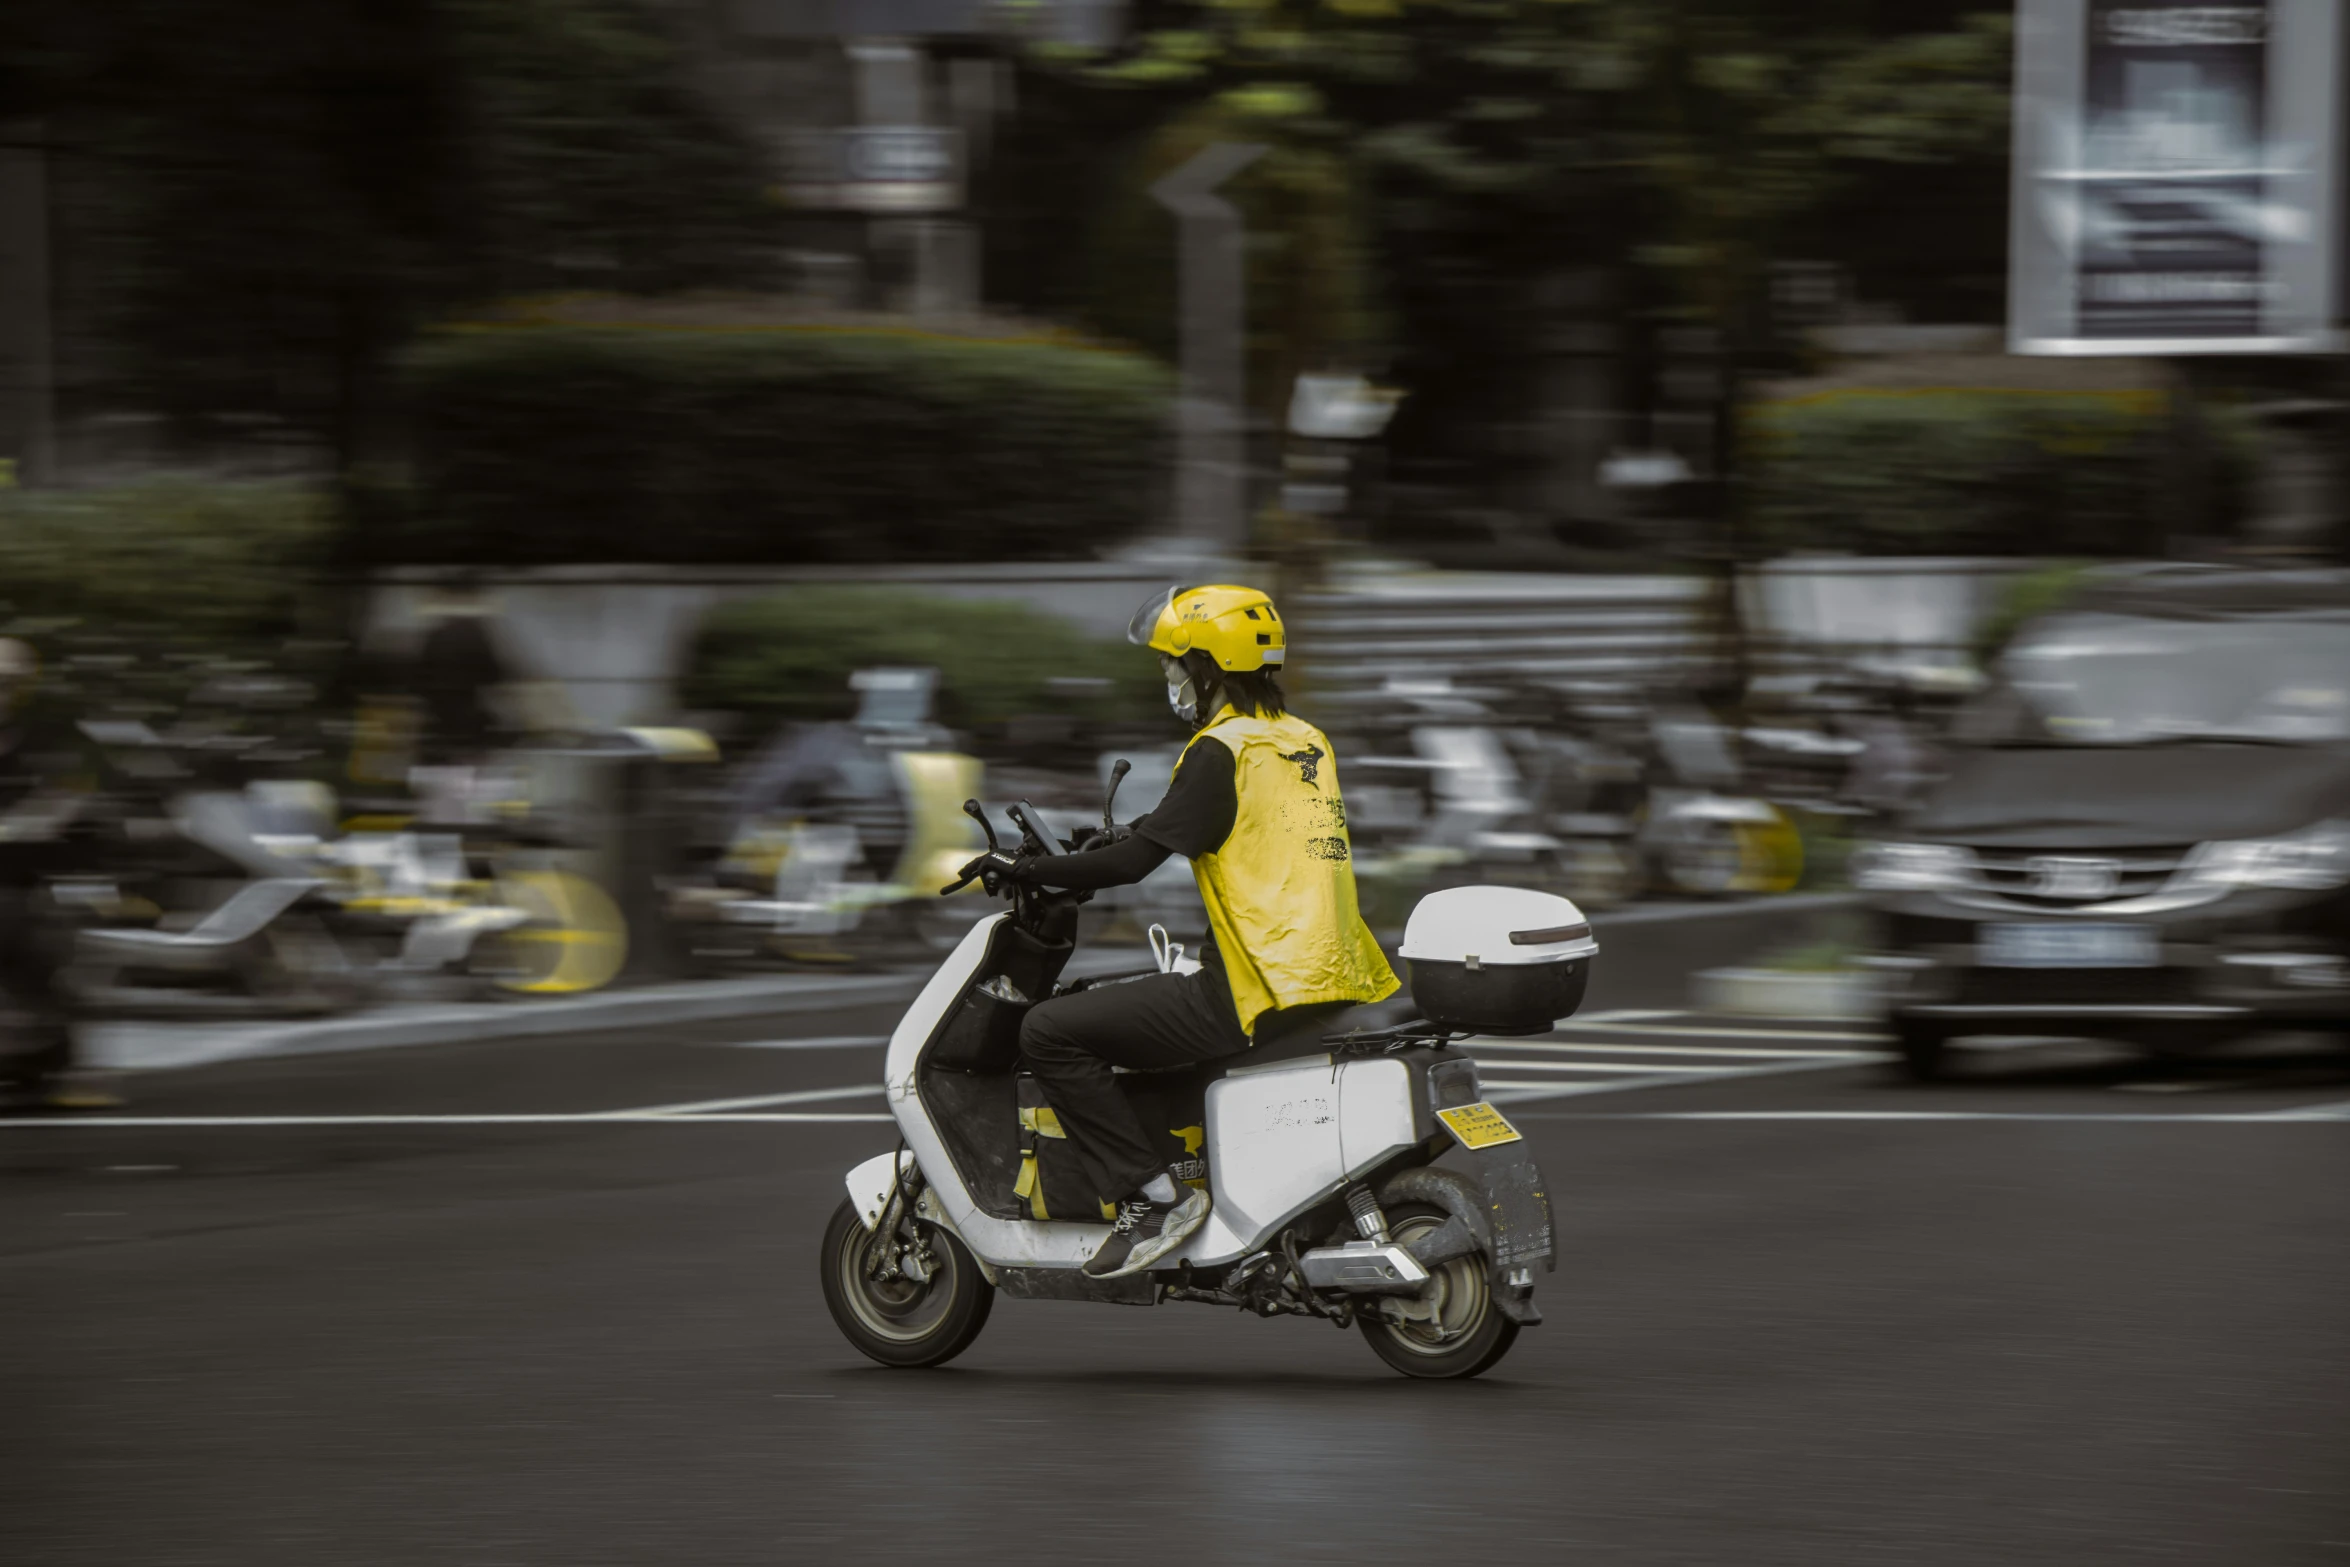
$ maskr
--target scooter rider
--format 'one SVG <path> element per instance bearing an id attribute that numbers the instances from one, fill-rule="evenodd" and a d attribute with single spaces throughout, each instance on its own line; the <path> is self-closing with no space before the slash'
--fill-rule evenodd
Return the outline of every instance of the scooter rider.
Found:
<path id="1" fill-rule="evenodd" d="M 1155 974 L 1071 993 L 1033 1006 L 1021 1026 L 1020 1047 L 1071 1142 L 1088 1163 L 1103 1195 L 1123 1194 L 1111 1234 L 1084 1268 L 1090 1276 L 1114 1277 L 1143 1270 L 1174 1250 L 1206 1220 L 1210 1198 L 1178 1182 L 1113 1080 L 1112 1068 L 1161 1069 L 1233 1055 L 1355 1004 L 1386 999 L 1400 984 L 1359 912 L 1344 807 L 1329 739 L 1287 710 L 1277 676 L 1285 657 L 1285 629 L 1267 595 L 1244 586 L 1172 588 L 1146 602 L 1129 628 L 1129 640 L 1158 653 L 1174 713 L 1194 729 L 1163 800 L 1120 840 L 1064 856 L 1025 860 L 1008 873 L 1029 885 L 1091 890 L 1138 882 L 1173 853 L 1189 857 L 1212 930 L 1197 974 Z"/>

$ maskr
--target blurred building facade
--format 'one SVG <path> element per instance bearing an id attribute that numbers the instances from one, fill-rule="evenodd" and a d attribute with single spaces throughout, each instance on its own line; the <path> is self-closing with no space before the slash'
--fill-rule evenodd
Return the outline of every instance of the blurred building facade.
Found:
<path id="1" fill-rule="evenodd" d="M 38 121 L 0 122 L 0 486 L 45 482 L 54 468 L 54 415 L 49 216 L 49 171 L 45 129 Z"/>
<path id="2" fill-rule="evenodd" d="M 1039 37 L 1099 47 L 1114 42 L 1122 27 L 1123 0 L 1061 0 L 1026 13 L 989 0 L 671 0 L 704 87 L 767 152 L 778 196 L 795 214 L 788 270 L 807 303 L 838 310 L 877 310 L 923 317 L 970 315 L 983 305 L 982 243 L 969 197 L 971 172 L 990 155 L 998 124 L 1016 108 L 1011 44 Z"/>

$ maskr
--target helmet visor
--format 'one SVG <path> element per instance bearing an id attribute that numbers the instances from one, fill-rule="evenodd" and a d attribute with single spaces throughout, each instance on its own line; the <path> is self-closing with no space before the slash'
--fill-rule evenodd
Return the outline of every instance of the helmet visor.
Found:
<path id="1" fill-rule="evenodd" d="M 1155 594 L 1136 612 L 1128 627 L 1127 640 L 1134 645 L 1148 647 L 1160 620 L 1182 589 L 1178 584 Z"/>

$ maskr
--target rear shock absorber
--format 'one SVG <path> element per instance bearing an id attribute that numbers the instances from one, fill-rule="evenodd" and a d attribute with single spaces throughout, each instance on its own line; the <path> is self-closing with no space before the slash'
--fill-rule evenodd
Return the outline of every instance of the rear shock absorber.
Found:
<path id="1" fill-rule="evenodd" d="M 1350 1185 L 1345 1192 L 1346 1201 L 1358 1233 L 1365 1239 L 1384 1245 L 1392 1242 L 1386 1219 L 1375 1197 L 1366 1185 L 1358 1182 Z"/>

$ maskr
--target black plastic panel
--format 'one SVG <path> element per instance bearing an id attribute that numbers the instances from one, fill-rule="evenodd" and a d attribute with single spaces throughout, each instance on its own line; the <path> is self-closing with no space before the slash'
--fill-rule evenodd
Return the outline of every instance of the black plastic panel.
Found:
<path id="1" fill-rule="evenodd" d="M 1588 983 L 1588 958 L 1546 963 L 1470 966 L 1466 964 L 1413 959 L 1409 965 L 1412 997 L 1424 1018 L 1440 1026 L 1496 1034 L 1530 1034 L 1544 1032 L 1579 1008 Z"/>
<path id="2" fill-rule="evenodd" d="M 1158 1304 L 1158 1283 L 1146 1273 L 1111 1279 L 1091 1279 L 1078 1268 L 1038 1268 L 1006 1267 L 997 1269 L 997 1289 L 1015 1299 L 1044 1300 L 1067 1300 L 1145 1306 Z"/>
<path id="3" fill-rule="evenodd" d="M 985 993 L 983 987 L 1000 977 L 1031 1003 L 1046 997 L 1073 950 L 1072 943 L 1044 943 L 1007 922 L 997 927 L 987 954 L 962 997 L 944 1019 L 920 1059 L 923 1069 L 986 1073 L 1009 1072 L 1017 1062 L 1019 1029 L 1028 1004 Z"/>

